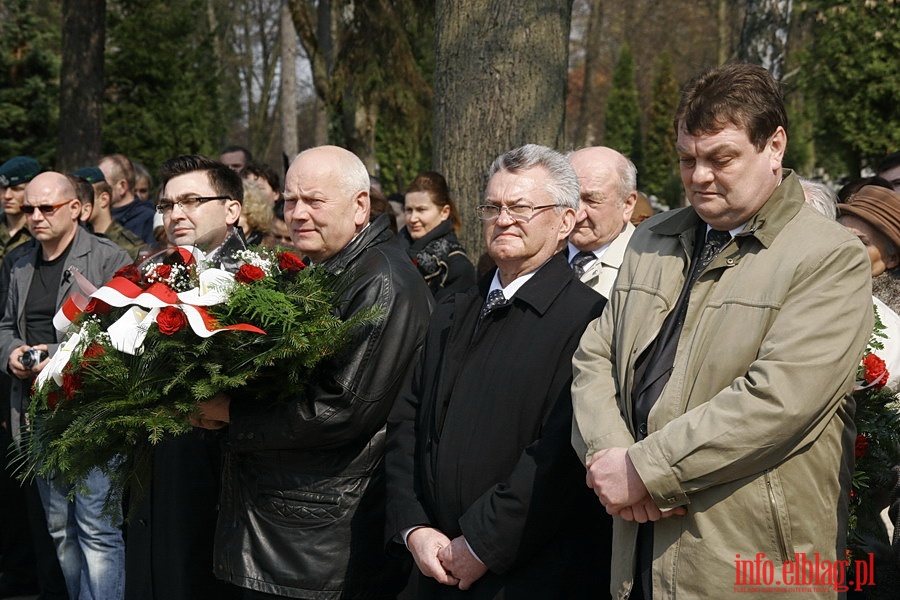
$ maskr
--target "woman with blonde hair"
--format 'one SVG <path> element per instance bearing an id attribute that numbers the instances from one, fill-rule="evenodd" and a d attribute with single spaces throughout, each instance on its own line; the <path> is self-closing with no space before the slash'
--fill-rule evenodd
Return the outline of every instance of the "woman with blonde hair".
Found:
<path id="1" fill-rule="evenodd" d="M 259 245 L 262 241 L 264 236 L 268 234 L 273 217 L 273 209 L 268 197 L 261 185 L 250 179 L 243 179 L 244 197 L 241 214 L 238 222 L 244 234 L 247 245 Z"/>

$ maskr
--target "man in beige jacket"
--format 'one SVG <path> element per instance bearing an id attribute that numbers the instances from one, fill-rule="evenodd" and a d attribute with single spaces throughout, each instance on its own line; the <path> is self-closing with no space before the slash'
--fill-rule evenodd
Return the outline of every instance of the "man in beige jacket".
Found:
<path id="1" fill-rule="evenodd" d="M 579 179 L 581 199 L 581 209 L 568 245 L 568 260 L 580 279 L 608 299 L 634 227 L 630 222 L 637 198 L 636 180 L 638 171 L 630 160 L 612 148 L 604 147 L 589 147 L 570 153 L 569 159 Z"/>
<path id="2" fill-rule="evenodd" d="M 803 583 L 799 569 L 816 570 L 811 597 L 835 597 L 842 584 L 847 505 L 855 434 L 849 392 L 872 325 L 869 265 L 862 244 L 839 226 L 804 208 L 803 194 L 796 176 L 783 168 L 787 121 L 779 86 L 762 67 L 731 64 L 701 75 L 685 89 L 675 118 L 683 184 L 691 206 L 651 218 L 634 232 L 606 310 L 587 329 L 573 360 L 574 445 L 588 466 L 587 481 L 609 513 L 615 515 L 611 588 L 616 598 L 756 598 Z"/>

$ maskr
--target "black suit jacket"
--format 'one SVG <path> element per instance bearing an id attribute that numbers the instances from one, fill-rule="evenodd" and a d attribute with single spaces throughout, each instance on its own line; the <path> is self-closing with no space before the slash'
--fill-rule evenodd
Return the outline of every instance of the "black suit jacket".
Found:
<path id="1" fill-rule="evenodd" d="M 389 492 L 387 534 L 390 543 L 398 542 L 397 533 L 416 525 L 431 525 L 452 538 L 462 534 L 490 572 L 473 586 L 470 597 L 599 598 L 608 595 L 610 524 L 608 516 L 585 482 L 585 470 L 570 444 L 572 413 L 570 391 L 572 376 L 571 357 L 587 324 L 599 315 L 606 300 L 575 278 L 562 252 L 547 262 L 515 295 L 510 304 L 492 312 L 476 329 L 476 324 L 491 278 L 439 305 L 433 316 L 425 347 L 413 377 L 389 418 L 387 466 Z M 458 590 L 423 580 L 426 597 L 454 596 Z"/>

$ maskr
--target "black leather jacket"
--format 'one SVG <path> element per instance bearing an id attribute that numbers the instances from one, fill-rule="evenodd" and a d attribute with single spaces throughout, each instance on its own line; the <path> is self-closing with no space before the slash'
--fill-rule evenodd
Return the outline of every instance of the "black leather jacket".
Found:
<path id="1" fill-rule="evenodd" d="M 221 506 L 216 536 L 214 567 L 217 577 L 246 588 L 289 597 L 325 599 L 391 597 L 405 585 L 408 565 L 385 556 L 382 543 L 385 497 L 383 456 L 386 419 L 402 383 L 414 363 L 423 342 L 432 305 L 431 294 L 388 227 L 386 217 L 380 217 L 324 265 L 334 273 L 348 272 L 351 283 L 342 296 L 339 312 L 343 318 L 376 305 L 383 315 L 379 322 L 362 329 L 342 355 L 321 366 L 307 393 L 291 402 L 275 404 L 233 398 L 226 447 Z"/>

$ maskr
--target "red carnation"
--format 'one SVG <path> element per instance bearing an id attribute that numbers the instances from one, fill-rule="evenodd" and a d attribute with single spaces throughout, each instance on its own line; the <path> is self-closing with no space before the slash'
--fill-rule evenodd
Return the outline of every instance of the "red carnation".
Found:
<path id="1" fill-rule="evenodd" d="M 61 399 L 63 399 L 61 393 L 56 390 L 48 393 L 47 398 L 47 405 L 51 410 L 55 410 Z"/>
<path id="2" fill-rule="evenodd" d="M 103 300 L 95 298 L 91 298 L 85 308 L 85 313 L 103 315 L 110 314 L 111 306 Z"/>
<path id="3" fill-rule="evenodd" d="M 277 255 L 279 263 L 279 267 L 282 271 L 293 272 L 297 272 L 305 268 L 306 266 L 298 256 L 290 252 L 282 252 Z"/>
<path id="4" fill-rule="evenodd" d="M 91 358 L 104 355 L 106 350 L 100 345 L 96 343 L 91 343 L 85 350 L 83 354 L 83 358 Z"/>
<path id="5" fill-rule="evenodd" d="M 257 266 L 249 264 L 243 264 L 239 269 L 235 275 L 235 277 L 239 282 L 247 284 L 251 283 L 253 281 L 259 280 L 265 277 L 265 271 L 261 268 Z"/>
<path id="6" fill-rule="evenodd" d="M 155 267 L 155 274 L 158 279 L 167 279 L 171 276 L 172 270 L 172 266 L 165 264 L 160 264 Z"/>
<path id="7" fill-rule="evenodd" d="M 874 390 L 881 389 L 886 384 L 889 376 L 885 362 L 875 354 L 869 353 L 863 358 L 862 363 L 865 370 L 864 377 L 867 384 L 872 386 Z"/>
<path id="8" fill-rule="evenodd" d="M 166 335 L 173 335 L 179 331 L 187 325 L 187 319 L 182 310 L 172 306 L 167 306 L 162 308 L 157 316 L 156 321 L 159 328 L 160 332 Z"/>
<path id="9" fill-rule="evenodd" d="M 81 389 L 83 382 L 80 371 L 70 372 L 66 372 L 64 371 L 62 379 L 62 386 L 65 397 L 65 399 L 69 400 L 73 399 L 77 391 Z"/>
<path id="10" fill-rule="evenodd" d="M 139 284 L 142 278 L 140 270 L 134 264 L 129 264 L 115 272 L 115 277 L 122 277 L 131 281 L 136 284 Z"/>
<path id="11" fill-rule="evenodd" d="M 862 434 L 858 434 L 856 438 L 855 445 L 855 458 L 858 459 L 862 458 L 867 452 L 869 445 L 869 441 L 866 435 Z"/>

